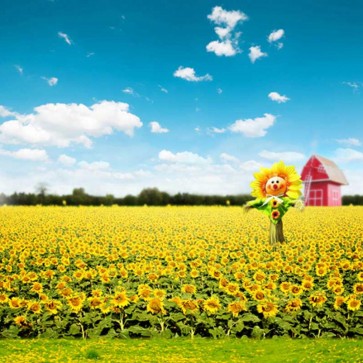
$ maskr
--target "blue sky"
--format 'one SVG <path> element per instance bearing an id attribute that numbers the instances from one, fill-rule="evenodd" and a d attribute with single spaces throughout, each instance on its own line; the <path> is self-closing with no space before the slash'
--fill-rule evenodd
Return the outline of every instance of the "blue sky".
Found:
<path id="1" fill-rule="evenodd" d="M 139 193 L 144 187 L 157 187 L 170 193 L 183 192 L 225 194 L 250 192 L 249 185 L 257 168 L 282 160 L 300 170 L 312 153 L 335 160 L 345 173 L 350 185 L 342 188 L 343 194 L 363 194 L 363 130 L 362 126 L 363 104 L 363 3 L 358 0 L 345 1 L 231 0 L 220 2 L 207 0 L 181 1 L 102 0 L 84 1 L 48 0 L 18 1 L 2 0 L 0 16 L 0 192 L 34 191 L 39 183 L 46 183 L 51 193 L 70 193 L 74 187 L 83 187 L 91 194 L 112 193 L 117 196 Z"/>

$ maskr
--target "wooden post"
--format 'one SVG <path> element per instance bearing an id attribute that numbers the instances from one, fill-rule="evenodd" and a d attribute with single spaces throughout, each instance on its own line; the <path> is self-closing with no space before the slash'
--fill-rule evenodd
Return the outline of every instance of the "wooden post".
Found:
<path id="1" fill-rule="evenodd" d="M 270 243 L 273 247 L 274 246 L 278 243 L 284 242 L 285 241 L 283 231 L 283 224 L 281 219 L 277 224 L 270 222 Z"/>

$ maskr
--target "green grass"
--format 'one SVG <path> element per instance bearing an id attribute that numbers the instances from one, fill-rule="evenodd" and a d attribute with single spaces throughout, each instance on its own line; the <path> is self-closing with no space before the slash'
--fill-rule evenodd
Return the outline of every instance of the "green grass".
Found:
<path id="1" fill-rule="evenodd" d="M 192 340 L 184 338 L 170 339 L 154 339 L 145 340 L 109 340 L 105 339 L 83 340 L 67 340 L 63 339 L 55 340 L 45 339 L 23 340 L 8 339 L 0 341 L 0 362 L 4 363 L 9 362 L 13 363 L 68 362 L 174 362 L 182 363 L 227 362 L 266 362 L 270 363 L 293 362 L 363 362 L 363 340 L 335 340 L 331 339 L 299 340 L 286 339 L 282 338 L 267 340 L 233 339 L 223 339 L 217 340 L 198 338 Z"/>

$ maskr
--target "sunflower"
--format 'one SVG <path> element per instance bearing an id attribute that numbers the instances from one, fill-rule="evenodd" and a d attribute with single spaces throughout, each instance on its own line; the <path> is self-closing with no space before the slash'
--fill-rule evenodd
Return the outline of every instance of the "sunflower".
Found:
<path id="1" fill-rule="evenodd" d="M 181 308 L 184 314 L 194 314 L 198 312 L 199 310 L 199 306 L 197 301 L 195 300 L 182 300 L 181 303 Z"/>
<path id="2" fill-rule="evenodd" d="M 252 296 L 254 300 L 259 301 L 264 301 L 266 298 L 266 294 L 261 290 L 257 290 L 253 292 Z"/>
<path id="3" fill-rule="evenodd" d="M 263 314 L 264 318 L 275 317 L 278 311 L 277 305 L 272 302 L 268 301 L 264 302 L 264 303 L 257 305 L 257 310 L 258 312 Z"/>
<path id="4" fill-rule="evenodd" d="M 290 291 L 291 285 L 289 282 L 285 281 L 280 284 L 280 290 L 284 293 L 286 294 Z"/>
<path id="5" fill-rule="evenodd" d="M 82 309 L 84 300 L 83 296 L 82 296 L 75 295 L 67 299 L 69 305 L 72 311 L 77 313 Z"/>
<path id="6" fill-rule="evenodd" d="M 302 305 L 302 300 L 299 298 L 295 298 L 290 300 L 289 300 L 285 308 L 285 311 L 289 313 L 290 312 L 295 312 L 301 309 Z"/>
<path id="7" fill-rule="evenodd" d="M 310 304 L 314 307 L 321 307 L 327 300 L 327 299 L 324 292 L 316 292 L 312 294 L 311 294 L 309 298 L 309 300 Z"/>
<path id="8" fill-rule="evenodd" d="M 204 310 L 211 314 L 215 314 L 221 307 L 221 305 L 219 300 L 217 297 L 213 296 L 204 301 L 203 307 L 204 305 Z"/>
<path id="9" fill-rule="evenodd" d="M 21 304 L 22 300 L 21 299 L 17 297 L 14 297 L 9 300 L 8 301 L 9 305 L 11 309 L 16 309 L 21 308 Z"/>
<path id="10" fill-rule="evenodd" d="M 112 300 L 113 306 L 120 307 L 124 307 L 128 305 L 129 304 L 129 300 L 125 292 L 118 292 L 117 294 L 116 292 Z"/>
<path id="11" fill-rule="evenodd" d="M 44 305 L 45 309 L 50 313 L 54 315 L 58 313 L 58 310 L 62 307 L 62 303 L 60 301 L 54 300 L 48 300 Z"/>
<path id="12" fill-rule="evenodd" d="M 286 180 L 287 189 L 285 194 L 292 199 L 298 199 L 301 194 L 301 190 L 302 182 L 299 175 L 296 171 L 294 166 L 287 166 L 281 161 L 273 164 L 271 168 L 267 168 L 261 167 L 260 171 L 254 174 L 255 180 L 251 184 L 252 191 L 251 195 L 257 198 L 266 198 L 265 186 L 267 182 L 270 178 L 278 176 Z"/>
<path id="13" fill-rule="evenodd" d="M 346 298 L 342 296 L 336 296 L 334 304 L 334 309 L 338 310 L 338 308 L 339 310 L 341 306 L 346 300 Z"/>
<path id="14" fill-rule="evenodd" d="M 28 310 L 29 310 L 36 314 L 40 314 L 41 310 L 41 306 L 39 302 L 35 301 L 30 301 L 28 304 Z"/>
<path id="15" fill-rule="evenodd" d="M 8 300 L 8 296 L 4 293 L 0 293 L 0 304 L 3 303 L 7 303 L 9 299 Z"/>
<path id="16" fill-rule="evenodd" d="M 154 299 L 150 299 L 147 305 L 147 311 L 152 313 L 153 314 L 165 314 L 166 312 L 165 308 L 164 310 L 164 305 L 161 299 L 157 298 L 152 298 Z"/>
<path id="17" fill-rule="evenodd" d="M 196 291 L 196 286 L 191 284 L 187 284 L 183 285 L 181 289 L 183 293 L 194 294 Z"/>
<path id="18" fill-rule="evenodd" d="M 25 316 L 18 316 L 14 318 L 14 320 L 15 324 L 21 327 L 25 327 L 29 325 L 28 324 Z"/>
<path id="19" fill-rule="evenodd" d="M 354 311 L 359 310 L 361 305 L 361 301 L 357 299 L 355 295 L 351 295 L 346 303 L 347 303 L 347 306 L 348 310 Z"/>
<path id="20" fill-rule="evenodd" d="M 354 293 L 359 294 L 363 294 L 363 283 L 355 283 L 353 287 Z"/>
<path id="21" fill-rule="evenodd" d="M 292 294 L 297 296 L 301 294 L 302 294 L 303 290 L 302 286 L 296 285 L 295 284 L 290 286 L 290 290 Z"/>
<path id="22" fill-rule="evenodd" d="M 231 314 L 235 317 L 237 317 L 240 312 L 248 310 L 246 309 L 246 305 L 244 301 L 235 301 L 229 304 L 228 303 L 227 311 L 233 313 Z"/>
<path id="23" fill-rule="evenodd" d="M 232 295 L 236 295 L 239 291 L 239 285 L 236 283 L 231 282 L 225 287 L 224 291 L 225 290 L 227 294 Z"/>

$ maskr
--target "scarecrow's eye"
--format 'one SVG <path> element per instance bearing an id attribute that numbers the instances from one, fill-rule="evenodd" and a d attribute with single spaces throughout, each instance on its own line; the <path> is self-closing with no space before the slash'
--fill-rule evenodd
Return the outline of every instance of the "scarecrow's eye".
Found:
<path id="1" fill-rule="evenodd" d="M 272 184 L 274 184 L 274 181 L 271 181 Z"/>
<path id="2" fill-rule="evenodd" d="M 278 185 L 279 181 L 279 180 L 277 180 L 276 182 Z"/>

